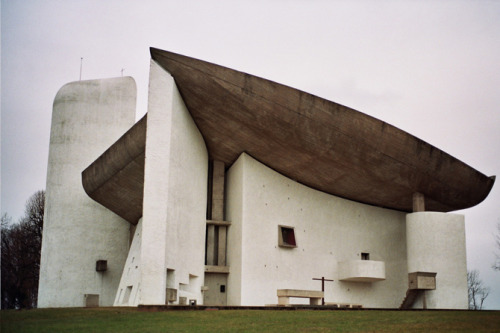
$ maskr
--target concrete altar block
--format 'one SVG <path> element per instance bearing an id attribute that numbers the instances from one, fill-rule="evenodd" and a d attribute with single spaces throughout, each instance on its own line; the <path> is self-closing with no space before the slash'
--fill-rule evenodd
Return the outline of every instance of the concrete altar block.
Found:
<path id="1" fill-rule="evenodd" d="M 277 289 L 278 303 L 280 305 L 290 305 L 289 299 L 290 297 L 303 298 L 310 298 L 310 305 L 321 305 L 321 300 L 324 296 L 324 292 L 320 291 L 308 290 L 286 289 Z"/>

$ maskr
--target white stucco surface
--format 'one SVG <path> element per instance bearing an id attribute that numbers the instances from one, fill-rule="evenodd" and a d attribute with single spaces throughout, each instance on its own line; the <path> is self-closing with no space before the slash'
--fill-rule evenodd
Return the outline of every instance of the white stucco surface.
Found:
<path id="1" fill-rule="evenodd" d="M 338 268 L 339 280 L 346 281 L 371 282 L 385 279 L 385 262 L 381 261 L 367 260 L 352 260 L 348 261 L 338 262 Z"/>
<path id="2" fill-rule="evenodd" d="M 136 95 L 135 81 L 129 77 L 73 82 L 62 87 L 54 99 L 49 152 L 43 237 L 38 302 L 38 307 L 61 307 L 84 306 L 84 294 L 98 294 L 100 306 L 112 306 L 127 253 L 129 238 L 129 223 L 91 199 L 84 191 L 81 181 L 81 172 L 133 125 L 135 117 Z M 96 272 L 96 260 L 107 260 L 107 272 Z"/>
<path id="3" fill-rule="evenodd" d="M 136 306 L 139 304 L 139 300 L 142 271 L 141 259 L 142 227 L 142 217 L 135 228 L 131 246 L 130 247 L 118 288 L 116 291 L 116 295 L 113 306 Z"/>
<path id="4" fill-rule="evenodd" d="M 202 137 L 190 115 L 176 87 L 172 76 L 151 60 L 147 128 L 142 237 L 141 260 L 142 268 L 140 304 L 165 304 L 166 287 L 177 289 L 179 298 L 196 299 L 198 304 L 202 303 L 201 287 L 203 284 L 207 189 L 208 154 Z M 167 268 L 169 272 L 167 282 Z"/>
<path id="5" fill-rule="evenodd" d="M 408 272 L 436 272 L 436 289 L 426 291 L 427 308 L 452 309 L 467 309 L 468 305 L 467 284 L 467 276 L 464 215 L 434 212 L 420 212 L 407 215 L 406 222 L 408 265 Z M 422 309 L 422 299 L 419 299 L 413 307 Z"/>
<path id="6" fill-rule="evenodd" d="M 398 308 L 406 295 L 409 271 L 436 272 L 436 290 L 425 291 L 427 308 L 467 309 L 467 291 L 464 219 L 462 215 L 427 212 L 409 214 L 358 203 L 329 195 L 300 184 L 276 172 L 244 153 L 227 170 L 225 192 L 225 220 L 232 222 L 227 229 L 227 265 L 230 273 L 204 281 L 208 166 L 209 157 L 203 138 L 183 101 L 172 76 L 151 60 L 144 176 L 143 215 L 135 230 L 132 243 L 129 248 L 130 224 L 88 197 L 81 184 L 81 172 L 133 125 L 135 114 L 135 82 L 130 78 L 73 82 L 60 89 L 54 102 L 47 181 L 44 230 L 40 274 L 39 307 L 85 306 L 85 295 L 99 295 L 99 306 L 165 305 L 167 288 L 176 290 L 176 299 L 168 304 L 179 304 L 181 300 L 203 302 L 202 288 L 216 290 L 225 284 L 228 305 L 254 305 L 277 304 L 277 289 L 321 290 L 321 277 L 335 281 L 325 283 L 325 302 L 360 304 L 372 308 Z M 279 226 L 287 226 L 294 229 L 296 246 L 287 243 L 278 244 Z M 108 271 L 96 272 L 96 260 L 107 260 Z M 292 299 L 292 303 L 309 304 L 309 299 Z M 413 308 L 421 308 L 423 301 L 419 297 Z"/>
<path id="7" fill-rule="evenodd" d="M 277 304 L 276 289 L 294 289 L 321 290 L 321 282 L 311 279 L 324 277 L 335 281 L 325 283 L 325 301 L 361 304 L 366 307 L 398 307 L 405 296 L 408 285 L 406 253 L 406 230 L 404 213 L 366 205 L 335 197 L 309 188 L 283 176 L 260 163 L 248 155 L 242 154 L 229 170 L 227 176 L 227 196 L 226 217 L 232 222 L 228 235 L 228 263 L 230 270 L 228 281 L 228 304 L 254 305 Z M 370 259 L 385 262 L 385 280 L 377 282 L 339 282 L 338 262 L 360 259 L 361 252 L 370 253 Z M 296 248 L 283 248 L 278 246 L 278 224 L 295 227 Z"/>

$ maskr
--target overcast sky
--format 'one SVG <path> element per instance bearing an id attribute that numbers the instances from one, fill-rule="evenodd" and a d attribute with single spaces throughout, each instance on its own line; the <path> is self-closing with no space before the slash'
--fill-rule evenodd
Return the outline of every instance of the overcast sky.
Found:
<path id="1" fill-rule="evenodd" d="M 138 89 L 137 118 L 146 111 L 150 46 L 208 61 L 275 81 L 351 107 L 394 125 L 447 152 L 487 175 L 500 175 L 500 1 L 277 1 L 186 1 L 94 1 L 90 0 L 58 1 L 1 1 L 1 210 L 17 220 L 23 213 L 25 201 L 36 191 L 45 188 L 52 104 L 57 91 L 66 83 L 80 79 L 80 60 L 83 56 L 83 80 L 121 76 L 121 71 L 135 78 Z M 487 200 L 475 207 L 464 211 L 466 221 L 468 269 L 479 269 L 482 281 L 493 290 L 485 303 L 487 308 L 500 309 L 500 273 L 491 270 L 496 250 L 493 235 L 500 220 L 500 184 L 496 183 Z"/>

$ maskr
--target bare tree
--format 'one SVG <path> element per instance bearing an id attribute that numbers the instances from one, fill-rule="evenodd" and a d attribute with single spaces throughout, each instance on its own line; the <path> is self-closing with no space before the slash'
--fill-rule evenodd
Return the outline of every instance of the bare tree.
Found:
<path id="1" fill-rule="evenodd" d="M 498 223 L 497 224 L 497 231 L 495 235 L 494 234 L 497 249 L 500 250 L 500 222 Z M 500 254 L 496 253 L 496 258 L 495 262 L 492 267 L 495 270 L 500 271 Z"/>
<path id="2" fill-rule="evenodd" d="M 467 271 L 468 292 L 469 310 L 481 310 L 483 305 L 484 300 L 486 299 L 489 294 L 490 290 L 489 288 L 483 286 L 483 282 L 479 277 L 479 271 L 477 270 Z"/>
<path id="3" fill-rule="evenodd" d="M 13 236 L 13 227 L 11 224 L 12 218 L 5 213 L 1 217 L 1 305 L 2 309 L 9 308 L 13 308 L 14 304 L 10 301 L 16 298 L 16 291 L 12 281 L 15 281 L 15 275 L 16 273 L 15 268 Z"/>
<path id="4" fill-rule="evenodd" d="M 2 216 L 1 263 L 1 302 L 2 308 L 29 308 L 36 307 L 37 301 L 40 260 L 41 243 L 42 235 L 45 195 L 44 191 L 38 191 L 32 195 L 26 203 L 24 216 L 15 224 L 11 224 L 10 218 L 5 214 Z"/>

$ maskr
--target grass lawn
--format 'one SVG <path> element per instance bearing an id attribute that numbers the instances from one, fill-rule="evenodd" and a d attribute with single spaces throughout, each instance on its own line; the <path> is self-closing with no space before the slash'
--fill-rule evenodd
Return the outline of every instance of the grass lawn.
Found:
<path id="1" fill-rule="evenodd" d="M 67 309 L 6 310 L 0 312 L 1 332 L 171 332 L 500 332 L 500 311 L 378 311 L 374 310 L 348 311 L 337 310 L 329 311 L 300 310 L 294 311 L 250 310 L 186 311 L 171 311 L 149 312 L 140 311 L 135 308 L 71 308 Z"/>

